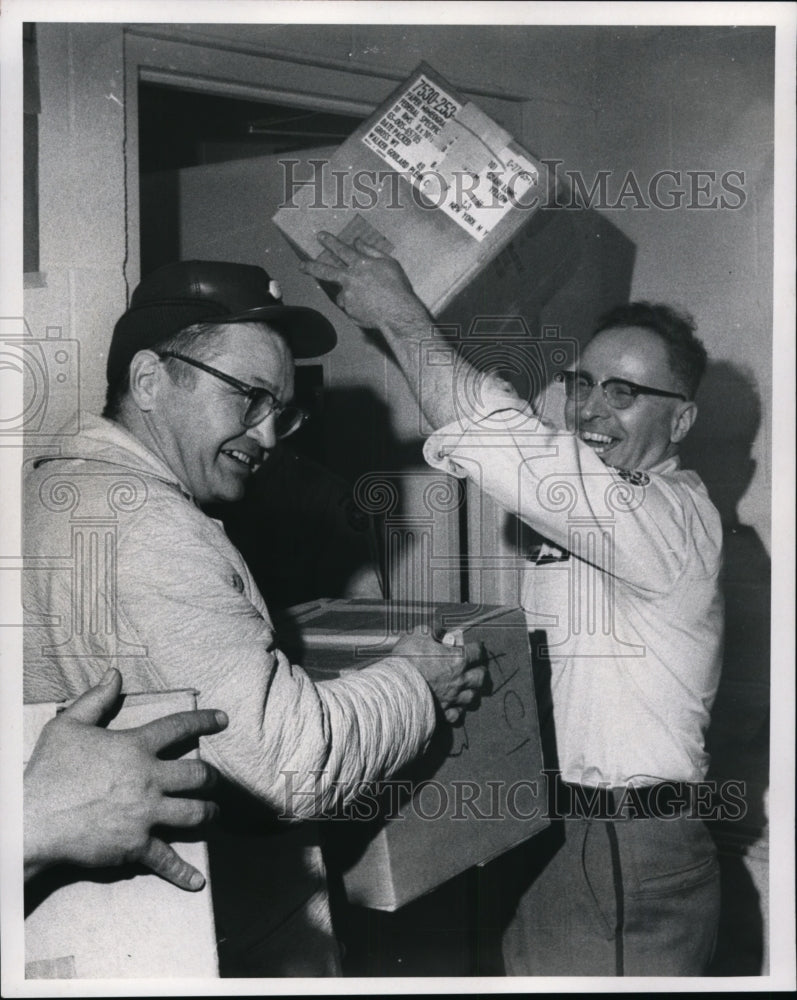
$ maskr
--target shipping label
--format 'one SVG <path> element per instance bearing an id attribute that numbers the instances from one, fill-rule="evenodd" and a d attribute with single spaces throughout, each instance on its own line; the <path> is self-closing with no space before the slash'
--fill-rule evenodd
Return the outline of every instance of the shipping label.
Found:
<path id="1" fill-rule="evenodd" d="M 363 143 L 412 184 L 421 197 L 421 203 L 441 210 L 480 243 L 513 208 L 532 208 L 536 203 L 536 190 L 539 180 L 537 168 L 517 150 L 510 148 L 511 136 L 471 102 L 461 103 L 422 74 L 410 86 L 363 136 Z"/>

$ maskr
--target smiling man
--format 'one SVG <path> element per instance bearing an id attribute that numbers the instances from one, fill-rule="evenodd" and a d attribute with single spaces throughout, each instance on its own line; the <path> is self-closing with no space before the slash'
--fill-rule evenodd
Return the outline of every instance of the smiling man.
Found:
<path id="1" fill-rule="evenodd" d="M 337 302 L 359 325 L 381 331 L 434 430 L 424 450 L 430 465 L 469 479 L 533 529 L 520 596 L 532 634 L 547 764 L 558 776 L 549 789 L 552 826 L 505 858 L 500 890 L 510 912 L 503 942 L 506 972 L 516 975 L 698 975 L 704 972 L 714 945 L 719 913 L 719 876 L 715 848 L 702 820 L 710 810 L 701 784 L 709 766 L 704 741 L 720 672 L 722 611 L 719 583 L 722 536 L 719 516 L 697 474 L 680 468 L 677 449 L 698 415 L 694 398 L 707 358 L 689 319 L 666 306 L 636 303 L 620 307 L 603 319 L 573 370 L 555 373 L 565 392 L 565 430 L 550 426 L 495 373 L 475 371 L 462 356 L 455 364 L 421 364 L 420 342 L 430 337 L 432 321 L 396 262 L 376 246 L 359 240 L 352 246 L 324 233 L 318 238 L 334 260 L 302 264 L 305 273 L 340 286 Z"/>
<path id="2" fill-rule="evenodd" d="M 578 370 L 556 373 L 556 379 L 564 384 L 567 399 L 565 411 L 567 426 L 608 465 L 625 470 L 643 470 L 677 454 L 679 444 L 690 430 L 697 414 L 696 406 L 692 399 L 705 364 L 705 353 L 691 334 L 688 321 L 668 307 L 639 303 L 619 308 L 605 316 L 582 354 Z M 656 386 L 641 384 L 644 379 L 655 380 Z"/>
<path id="3" fill-rule="evenodd" d="M 190 332 L 179 339 L 180 351 L 159 343 L 155 350 L 137 353 L 131 364 L 129 375 L 130 388 L 119 407 L 118 422 L 160 457 L 189 489 L 200 505 L 235 502 L 243 497 L 248 480 L 279 441 L 299 427 L 304 415 L 297 407 L 279 401 L 293 397 L 293 361 L 284 339 L 262 323 L 233 323 L 201 323 L 189 328 Z M 249 384 L 239 375 L 250 371 L 257 373 Z M 236 405 L 218 405 L 225 400 L 236 400 Z M 169 378 L 162 379 L 165 366 Z"/>
<path id="4" fill-rule="evenodd" d="M 281 818 L 314 818 L 352 798 L 365 783 L 388 776 L 425 750 L 440 714 L 455 722 L 485 679 L 478 648 L 453 649 L 421 635 L 403 638 L 385 660 L 343 678 L 316 684 L 281 652 L 264 602 L 240 553 L 201 507 L 239 500 L 251 475 L 278 442 L 298 428 L 304 416 L 293 404 L 293 358 L 323 355 L 335 345 L 335 330 L 319 312 L 281 304 L 277 288 L 260 267 L 220 262 L 187 261 L 168 265 L 143 279 L 115 328 L 107 360 L 108 393 L 104 419 L 83 415 L 79 435 L 60 439 L 28 462 L 24 508 L 25 584 L 25 699 L 30 702 L 73 698 L 93 686 L 112 664 L 122 673 L 126 692 L 194 687 L 199 706 L 222 709 L 230 726 L 202 751 L 225 779 L 221 830 L 210 841 L 221 974 L 229 976 L 330 975 L 339 971 L 316 825 L 282 823 Z"/>

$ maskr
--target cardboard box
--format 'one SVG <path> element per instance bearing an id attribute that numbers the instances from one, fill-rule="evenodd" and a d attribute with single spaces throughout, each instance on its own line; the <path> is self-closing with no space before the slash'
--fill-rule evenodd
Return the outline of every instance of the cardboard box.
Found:
<path id="1" fill-rule="evenodd" d="M 171 842 L 177 853 L 205 874 L 207 884 L 197 893 L 183 891 L 154 874 L 141 873 L 141 868 L 80 869 L 76 868 L 50 869 L 28 884 L 25 911 L 34 906 L 25 919 L 26 979 L 193 977 L 218 977 L 218 963 L 206 845 L 203 841 Z M 108 728 L 132 728 L 172 713 L 196 708 L 195 692 L 186 690 L 147 694 L 129 694 Z M 44 724 L 63 706 L 53 703 L 28 705 L 24 708 L 24 759 L 26 764 Z"/>
<path id="2" fill-rule="evenodd" d="M 416 625 L 435 626 L 456 642 L 483 642 L 488 652 L 489 683 L 477 709 L 468 712 L 461 726 L 440 723 L 426 754 L 401 773 L 363 797 L 353 809 L 354 819 L 344 823 L 333 819 L 327 822 L 328 862 L 341 868 L 349 902 L 382 910 L 394 910 L 475 865 L 485 863 L 546 827 L 541 747 L 525 617 L 520 609 L 450 604 L 394 604 L 359 599 L 321 601 L 290 610 L 303 647 L 298 660 L 317 682 L 366 666 L 388 655 L 400 634 Z"/>
<path id="3" fill-rule="evenodd" d="M 304 160 L 285 201 L 273 220 L 302 258 L 324 260 L 327 255 L 315 237 L 323 229 L 350 241 L 358 236 L 377 240 L 400 261 L 416 292 L 433 315 L 437 316 L 530 220 L 546 197 L 547 177 L 539 162 L 512 138 L 509 133 L 424 63 L 330 156 Z"/>

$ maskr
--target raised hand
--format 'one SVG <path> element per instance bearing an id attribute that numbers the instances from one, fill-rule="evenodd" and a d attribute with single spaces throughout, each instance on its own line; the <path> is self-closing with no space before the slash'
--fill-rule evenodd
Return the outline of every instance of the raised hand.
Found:
<path id="1" fill-rule="evenodd" d="M 358 238 L 351 245 L 328 233 L 320 232 L 317 239 L 333 257 L 333 263 L 310 261 L 300 263 L 300 269 L 311 276 L 341 286 L 335 302 L 359 325 L 366 328 L 411 332 L 419 328 L 422 335 L 428 335 L 431 320 L 424 306 L 416 296 L 409 281 L 400 264 L 378 244 Z"/>

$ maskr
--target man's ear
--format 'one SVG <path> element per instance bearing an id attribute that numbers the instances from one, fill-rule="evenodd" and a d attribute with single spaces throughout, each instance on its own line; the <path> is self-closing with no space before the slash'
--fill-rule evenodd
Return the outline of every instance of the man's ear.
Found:
<path id="1" fill-rule="evenodd" d="M 153 350 L 143 350 L 136 353 L 130 363 L 129 374 L 130 393 L 140 411 L 148 412 L 153 409 L 161 385 L 164 377 L 168 377 L 158 356 Z"/>
<path id="2" fill-rule="evenodd" d="M 696 403 L 692 401 L 679 404 L 678 408 L 674 412 L 671 424 L 670 439 L 672 443 L 679 443 L 685 438 L 692 427 L 697 417 L 698 411 Z"/>

